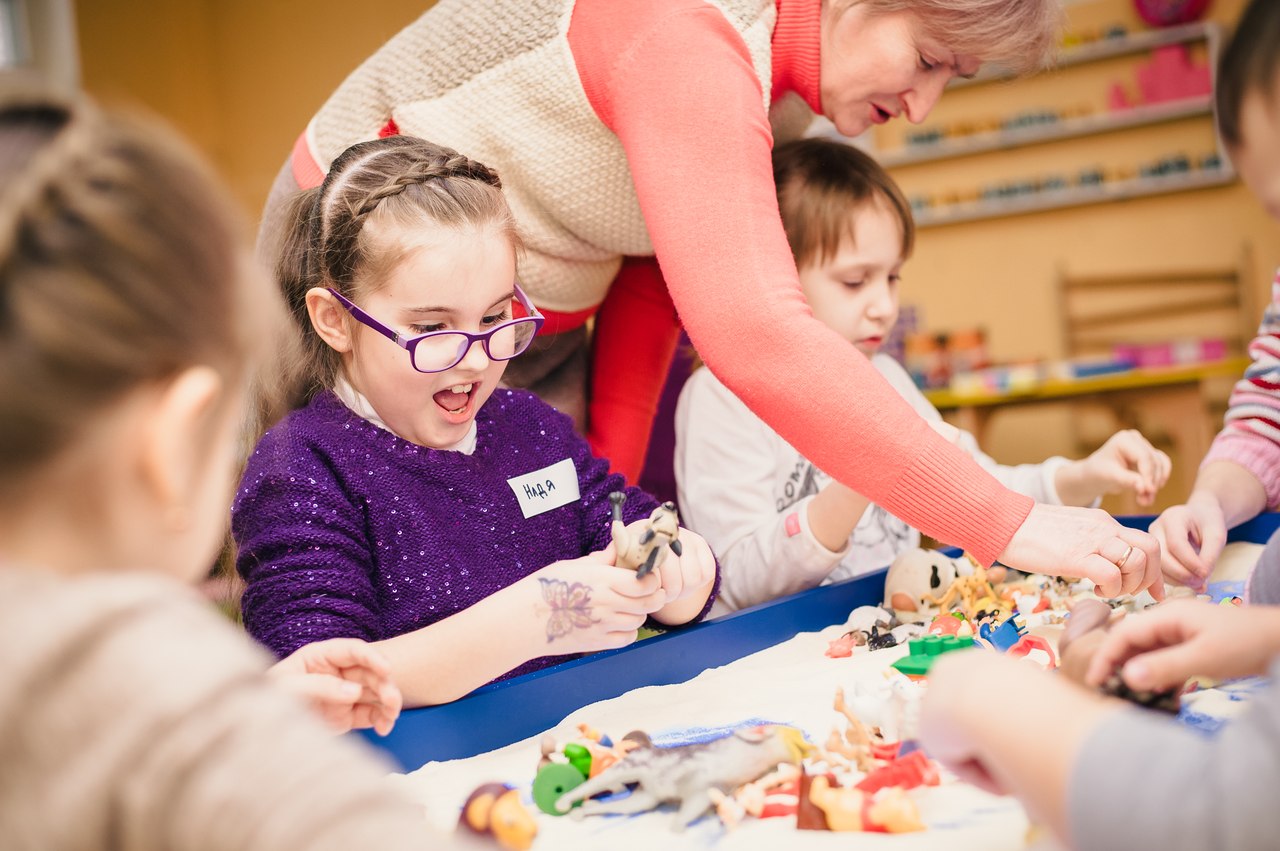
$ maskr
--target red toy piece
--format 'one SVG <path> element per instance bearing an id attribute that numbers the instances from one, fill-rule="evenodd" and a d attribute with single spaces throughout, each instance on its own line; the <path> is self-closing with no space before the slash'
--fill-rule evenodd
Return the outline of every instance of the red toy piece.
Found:
<path id="1" fill-rule="evenodd" d="M 837 639 L 831 641 L 825 655 L 832 658 L 840 658 L 852 656 L 853 647 L 857 646 L 857 635 L 853 632 L 849 632 Z"/>
<path id="2" fill-rule="evenodd" d="M 898 787 L 905 790 L 923 786 L 935 786 L 940 784 L 940 774 L 936 765 L 921 751 L 917 750 L 870 773 L 855 785 L 856 789 L 872 794 L 885 787 Z"/>
<path id="3" fill-rule="evenodd" d="M 1015 657 L 1026 658 L 1047 670 L 1054 670 L 1058 665 L 1058 661 L 1052 645 L 1041 636 L 1028 634 L 1023 636 L 1007 651 L 1008 655 Z"/>

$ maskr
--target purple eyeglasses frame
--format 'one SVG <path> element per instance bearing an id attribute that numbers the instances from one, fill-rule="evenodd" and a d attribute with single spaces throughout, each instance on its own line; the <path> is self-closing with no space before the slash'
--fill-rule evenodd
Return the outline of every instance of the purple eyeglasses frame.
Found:
<path id="1" fill-rule="evenodd" d="M 349 299 L 331 287 L 325 287 L 351 314 L 356 320 L 383 335 L 407 351 L 414 369 L 425 374 L 444 372 L 460 363 L 475 343 L 479 342 L 483 345 L 485 353 L 492 360 L 510 360 L 527 350 L 527 346 L 508 358 L 495 358 L 490 353 L 489 342 L 493 335 L 514 323 L 526 323 L 531 320 L 535 323 L 535 330 L 530 342 L 537 335 L 546 320 L 517 283 L 514 288 L 515 299 L 522 305 L 529 315 L 504 322 L 480 334 L 457 330 L 435 331 L 411 337 L 406 337 L 373 317 Z M 447 367 L 435 370 L 423 370 L 418 367 L 414 355 L 416 348 L 422 340 L 444 334 L 466 337 L 465 347 L 460 344 L 457 360 Z"/>

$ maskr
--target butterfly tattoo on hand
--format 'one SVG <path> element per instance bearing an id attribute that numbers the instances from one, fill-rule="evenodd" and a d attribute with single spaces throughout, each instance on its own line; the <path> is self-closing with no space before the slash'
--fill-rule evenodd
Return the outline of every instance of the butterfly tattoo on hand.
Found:
<path id="1" fill-rule="evenodd" d="M 584 584 L 575 582 L 570 584 L 560 580 L 539 578 L 543 597 L 551 609 L 547 625 L 547 636 L 548 644 L 567 635 L 575 628 L 584 629 L 599 621 L 591 617 L 592 610 L 590 597 L 592 588 Z"/>

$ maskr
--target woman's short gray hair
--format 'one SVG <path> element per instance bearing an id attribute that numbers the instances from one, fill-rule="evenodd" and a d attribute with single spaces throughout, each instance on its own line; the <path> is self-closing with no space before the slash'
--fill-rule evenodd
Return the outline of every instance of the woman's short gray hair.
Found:
<path id="1" fill-rule="evenodd" d="M 831 0 L 838 8 L 862 4 L 873 14 L 906 12 L 918 19 L 925 33 L 959 55 L 973 56 L 1016 73 L 1029 73 L 1050 62 L 1055 54 L 1063 18 L 1059 0 Z"/>

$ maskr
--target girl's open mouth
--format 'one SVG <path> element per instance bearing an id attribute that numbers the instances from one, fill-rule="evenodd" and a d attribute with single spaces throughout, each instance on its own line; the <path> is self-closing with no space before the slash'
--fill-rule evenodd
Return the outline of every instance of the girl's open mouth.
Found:
<path id="1" fill-rule="evenodd" d="M 466 383 L 451 386 L 434 394 L 433 398 L 435 402 L 443 411 L 449 419 L 456 421 L 463 421 L 470 415 L 471 401 L 478 383 Z"/>

